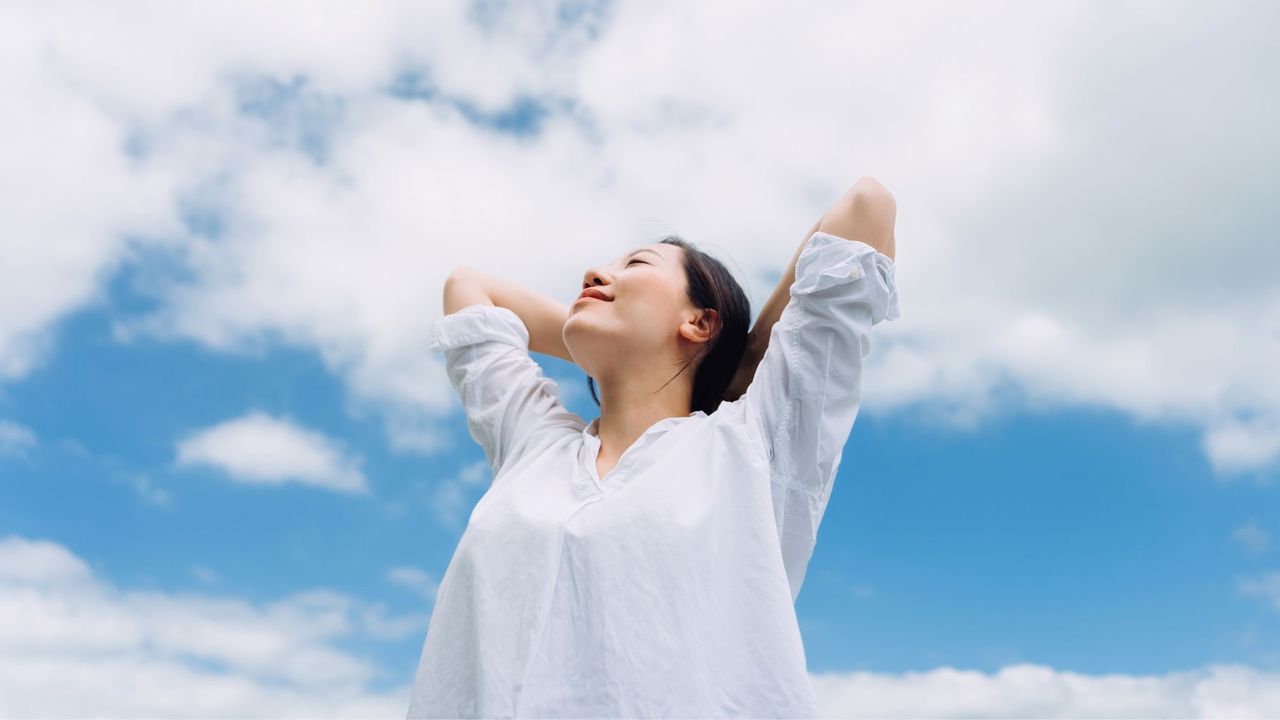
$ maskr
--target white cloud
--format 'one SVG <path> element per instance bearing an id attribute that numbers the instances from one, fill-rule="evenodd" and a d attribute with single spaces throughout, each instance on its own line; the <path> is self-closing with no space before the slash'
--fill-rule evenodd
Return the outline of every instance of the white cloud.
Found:
<path id="1" fill-rule="evenodd" d="M 401 518 L 407 515 L 421 517 L 429 514 L 440 528 L 456 534 L 464 528 L 468 514 L 485 491 L 491 475 L 488 463 L 481 458 L 459 467 L 451 475 L 442 468 L 424 478 L 417 478 L 389 487 L 387 493 L 381 493 L 375 500 L 387 515 Z"/>
<path id="2" fill-rule="evenodd" d="M 471 463 L 461 468 L 455 477 L 448 477 L 437 480 L 432 491 L 431 508 L 435 516 L 442 526 L 454 530 L 461 530 L 465 523 L 465 515 L 470 512 L 479 496 L 483 494 L 486 485 L 492 474 L 487 461 L 481 460 Z"/>
<path id="3" fill-rule="evenodd" d="M 456 478 L 461 484 L 474 487 L 481 487 L 486 486 L 491 479 L 492 473 L 487 461 L 479 460 L 461 468 Z"/>
<path id="4" fill-rule="evenodd" d="M 1204 446 L 1209 458 L 1218 466 L 1235 473 L 1267 464 L 1280 453 L 1280 423 L 1265 417 L 1242 421 L 1232 416 L 1220 421 L 1205 437 Z"/>
<path id="5" fill-rule="evenodd" d="M 430 575 L 421 569 L 410 566 L 398 566 L 391 569 L 388 573 L 388 581 L 411 590 L 433 603 L 437 594 L 439 585 Z"/>
<path id="6" fill-rule="evenodd" d="M 46 541 L 34 541 L 11 535 L 0 540 L 0 583 L 6 586 L 15 585 L 68 588 L 84 585 L 90 580 L 92 572 L 87 563 L 60 545 Z"/>
<path id="7" fill-rule="evenodd" d="M 25 455 L 26 451 L 38 444 L 36 436 L 30 429 L 11 420 L 0 419 L 0 458 L 7 457 L 13 457 Z"/>
<path id="8" fill-rule="evenodd" d="M 864 672 L 815 674 L 812 678 L 822 717 L 1031 718 L 1135 717 L 1192 718 L 1262 718 L 1280 715 L 1280 675 L 1238 665 L 1218 665 L 1196 670 L 1155 675 L 1108 674 L 1091 676 L 1032 664 L 1009 665 L 992 674 L 947 667 L 898 675 Z"/>
<path id="9" fill-rule="evenodd" d="M 0 91 L 11 100 L 0 113 L 0 137 L 4 137 L 4 162 L 0 177 L 5 197 L 5 211 L 0 217 L 0 336 L 0 381 L 24 377 L 52 353 L 51 325 L 72 311 L 101 299 L 102 283 L 136 250 L 175 235 L 178 225 L 173 196 L 175 179 L 171 167 L 134 162 L 122 151 L 125 137 L 121 116 L 96 100 L 97 89 L 68 77 L 67 45 L 55 41 L 52 6 L 0 8 L 0 39 L 9 50 L 0 78 Z M 92 53 L 97 43 L 90 39 L 84 49 Z M 98 67 L 104 72 L 115 63 L 108 60 Z"/>
<path id="10" fill-rule="evenodd" d="M 1265 552 L 1269 544 L 1269 536 L 1265 529 L 1258 526 L 1256 520 L 1251 518 L 1246 524 L 1234 530 L 1232 534 L 1233 539 L 1252 552 L 1259 553 Z"/>
<path id="11" fill-rule="evenodd" d="M 110 452 L 99 452 L 92 450 L 79 440 L 67 437 L 61 437 L 53 444 L 57 449 L 76 462 L 83 462 L 86 466 L 83 471 L 83 475 L 98 477 L 130 488 L 144 504 L 159 508 L 171 507 L 172 497 L 170 492 L 159 484 L 151 473 L 138 470 L 129 462 Z"/>
<path id="12" fill-rule="evenodd" d="M 1280 572 L 1274 571 L 1240 578 L 1237 583 L 1237 588 L 1241 595 L 1260 597 L 1263 602 L 1280 612 Z"/>
<path id="13" fill-rule="evenodd" d="M 402 669 L 405 682 L 381 692 L 370 688 L 393 678 L 367 660 L 337 647 L 347 637 L 393 640 L 426 636 L 427 615 L 390 616 L 385 607 L 322 588 L 295 593 L 275 602 L 253 603 L 232 597 L 186 592 L 140 591 L 117 587 L 97 576 L 83 559 L 55 542 L 10 536 L 0 539 L 0 715 L 28 717 L 138 716 L 191 717 L 404 717 L 413 669 Z M 821 673 L 812 676 L 823 717 L 1266 717 L 1280 713 L 1280 675 L 1241 666 L 1212 666 L 1194 671 L 1145 676 L 1114 674 L 1092 676 L 1017 663 L 992 674 L 945 668 L 899 675 L 867 672 Z M 427 574 L 416 567 L 402 566 L 390 569 L 387 579 L 423 593 L 435 585 Z"/>
<path id="14" fill-rule="evenodd" d="M 190 569 L 192 575 L 202 583 L 210 584 L 218 582 L 220 578 L 219 574 L 213 569 L 200 565 L 192 565 Z"/>
<path id="15" fill-rule="evenodd" d="M 139 472 L 124 472 L 122 477 L 144 502 L 152 506 L 165 507 L 169 506 L 172 498 L 167 490 L 157 487 L 151 475 Z"/>
<path id="16" fill-rule="evenodd" d="M 457 529 L 461 522 L 461 514 L 466 507 L 467 498 L 464 492 L 464 488 L 458 482 L 446 479 L 436 483 L 432 497 L 432 509 L 436 518 L 442 525 L 451 529 Z"/>
<path id="17" fill-rule="evenodd" d="M 1277 212 L 1264 190 L 1276 185 L 1280 137 L 1270 131 L 1275 3 L 1058 3 L 934 5 L 777 4 L 725 15 L 717 5 L 644 1 L 582 6 L 581 23 L 560 24 L 561 5 L 382 4 L 357 10 L 277 3 L 265 7 L 190 3 L 111 10 L 94 6 L 9 5 L 0 11 L 0 36 L 16 60 L 0 71 L 0 88 L 23 101 L 0 114 L 0 134 L 17 139 L 0 182 L 18 191 L 0 235 L 8 261 L 1 275 L 0 377 L 20 377 L 47 355 L 56 319 L 100 296 L 103 283 L 120 265 L 162 253 L 166 268 L 148 281 L 159 308 L 117 325 L 122 341 L 143 333 L 242 353 L 274 341 L 312 349 L 348 384 L 352 412 L 381 414 L 394 447 L 423 453 L 443 449 L 435 425 L 456 400 L 426 342 L 444 277 L 455 264 L 470 263 L 568 302 L 585 266 L 671 230 L 726 256 L 759 306 L 807 227 L 861 174 L 879 177 L 898 196 L 898 258 L 903 319 L 879 328 L 865 383 L 866 408 L 921 409 L 937 421 L 971 428 L 1000 413 L 1087 406 L 1116 410 L 1141 421 L 1198 427 L 1206 456 L 1221 475 L 1275 468 L 1280 444 L 1280 285 L 1275 281 Z M 522 97 L 544 108 L 536 137 L 515 138 L 473 118 L 510 108 Z M 291 89 L 249 113 L 238 105 L 266 79 Z M 424 101 L 384 93 L 405 70 L 419 73 Z M 221 219 L 217 233 L 185 228 L 180 213 L 195 207 Z M 325 148 L 318 165 L 307 143 Z"/>
<path id="18" fill-rule="evenodd" d="M 424 615 L 389 616 L 385 607 L 322 588 L 296 593 L 277 601 L 257 604 L 231 597 L 184 592 L 141 591 L 118 588 L 96 576 L 83 559 L 58 543 L 11 536 L 0 539 L 0 715 L 19 716 L 312 717 L 402 717 L 408 702 L 408 686 L 402 685 L 381 693 L 370 688 L 384 678 L 376 665 L 337 646 L 346 638 L 403 639 L 425 634 L 427 619 Z"/>
<path id="19" fill-rule="evenodd" d="M 344 492 L 365 493 L 369 486 L 360 470 L 361 458 L 346 456 L 336 442 L 316 432 L 300 428 L 290 420 L 275 418 L 259 411 L 252 411 L 245 415 L 196 432 L 180 441 L 176 451 L 176 464 L 181 465 L 210 465 L 225 471 L 232 480 L 249 484 L 272 484 L 295 483 Z"/>

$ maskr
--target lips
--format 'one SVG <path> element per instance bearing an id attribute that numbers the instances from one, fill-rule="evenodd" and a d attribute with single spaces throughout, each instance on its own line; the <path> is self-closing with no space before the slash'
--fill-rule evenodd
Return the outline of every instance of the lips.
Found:
<path id="1" fill-rule="evenodd" d="M 588 298 L 589 297 L 604 301 L 612 301 L 612 298 L 595 288 L 588 288 L 582 292 L 578 299 Z"/>

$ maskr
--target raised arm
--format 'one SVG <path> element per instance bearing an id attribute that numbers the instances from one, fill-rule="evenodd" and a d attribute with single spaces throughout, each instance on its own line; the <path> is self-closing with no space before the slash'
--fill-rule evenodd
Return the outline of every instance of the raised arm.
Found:
<path id="1" fill-rule="evenodd" d="M 871 176 L 863 176 L 806 232 L 778 283 L 768 298 L 750 331 L 746 351 L 737 371 L 725 394 L 727 400 L 734 401 L 746 391 L 767 348 L 773 325 L 777 322 L 790 299 L 790 289 L 795 280 L 796 264 L 801 251 L 810 237 L 816 232 L 820 231 L 848 239 L 861 240 L 892 259 L 895 259 L 894 225 L 896 218 L 896 201 L 887 189 Z"/>
<path id="2" fill-rule="evenodd" d="M 456 268 L 447 279 L 444 286 L 444 314 L 448 315 L 471 305 L 482 304 L 506 308 L 517 314 L 529 330 L 530 339 L 529 350 L 574 362 L 562 340 L 563 327 L 570 314 L 570 307 L 554 299 L 510 281 L 494 277 L 464 264 Z"/>

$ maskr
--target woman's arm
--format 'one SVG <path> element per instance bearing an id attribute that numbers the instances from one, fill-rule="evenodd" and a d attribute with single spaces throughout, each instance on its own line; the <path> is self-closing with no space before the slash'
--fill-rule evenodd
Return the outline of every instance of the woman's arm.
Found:
<path id="1" fill-rule="evenodd" d="M 749 386 L 768 345 L 772 327 L 779 319 L 790 298 L 790 289 L 795 280 L 796 266 L 800 253 L 811 236 L 820 230 L 847 239 L 857 239 L 867 243 L 891 259 L 895 257 L 894 227 L 896 216 L 896 203 L 891 193 L 873 177 L 865 176 L 857 181 L 807 232 L 794 253 L 786 270 L 767 300 L 749 334 L 746 352 L 733 379 L 725 392 L 725 399 L 732 401 L 740 397 Z"/>
<path id="2" fill-rule="evenodd" d="M 760 313 L 749 333 L 746 351 L 735 375 L 725 393 L 725 400 L 732 401 L 738 399 L 748 388 L 767 347 L 772 327 L 778 320 L 790 297 L 790 287 L 794 283 L 796 264 L 801 250 L 807 241 L 820 227 L 823 218 L 819 218 L 804 236 L 784 273 L 762 308 Z"/>
<path id="3" fill-rule="evenodd" d="M 444 314 L 448 315 L 471 305 L 482 304 L 504 307 L 516 313 L 528 328 L 530 336 L 530 351 L 549 355 L 573 362 L 563 341 L 563 327 L 569 316 L 570 306 L 512 282 L 500 279 L 465 265 L 455 269 L 446 280 L 444 287 Z"/>
<path id="4" fill-rule="evenodd" d="M 804 236 L 795 251 L 786 269 L 764 305 L 749 334 L 748 346 L 751 350 L 750 355 L 758 361 L 767 347 L 772 327 L 778 320 L 790 297 L 790 288 L 795 280 L 795 271 L 799 255 L 808 240 L 821 226 L 822 218 L 819 218 Z"/>

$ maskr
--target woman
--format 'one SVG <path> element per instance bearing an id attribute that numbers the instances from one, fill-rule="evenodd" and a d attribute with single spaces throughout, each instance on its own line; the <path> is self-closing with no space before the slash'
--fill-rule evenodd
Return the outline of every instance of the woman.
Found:
<path id="1" fill-rule="evenodd" d="M 432 350 L 445 353 L 447 373 L 462 399 L 470 432 L 494 470 L 492 484 L 477 504 L 441 583 L 414 683 L 408 717 L 811 717 L 817 714 L 794 608 L 837 469 L 859 406 L 861 374 L 872 325 L 899 316 L 894 271 L 895 199 L 878 181 L 864 176 L 811 228 L 750 332 L 746 297 L 723 265 L 675 237 L 652 243 L 586 272 L 582 295 L 570 307 L 463 267 L 445 283 L 445 316 L 432 327 Z M 532 350 L 576 362 L 599 388 L 600 415 L 589 424 L 560 404 L 555 385 L 528 355 Z"/>

